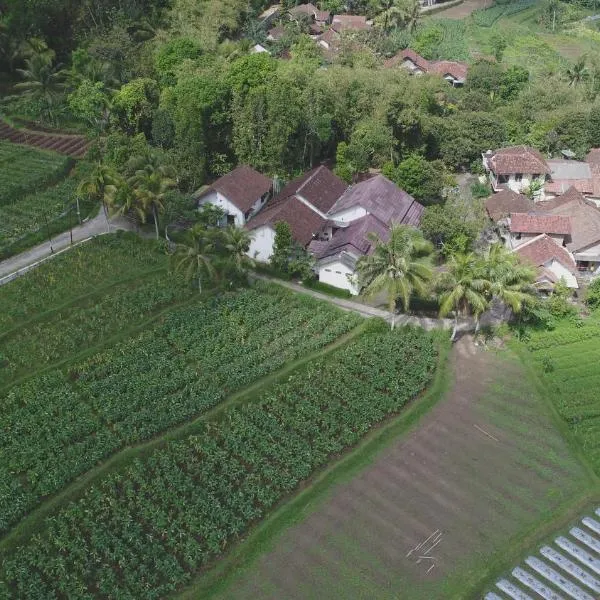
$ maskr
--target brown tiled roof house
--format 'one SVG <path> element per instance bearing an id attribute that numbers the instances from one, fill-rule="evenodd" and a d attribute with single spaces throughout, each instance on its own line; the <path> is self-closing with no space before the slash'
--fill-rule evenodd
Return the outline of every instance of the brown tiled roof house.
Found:
<path id="1" fill-rule="evenodd" d="M 532 213 L 512 213 L 510 217 L 510 231 L 513 233 L 526 233 L 567 235 L 571 234 L 572 229 L 570 217 L 566 216 Z"/>
<path id="2" fill-rule="evenodd" d="M 550 174 L 550 169 L 546 161 L 539 151 L 527 146 L 514 146 L 496 150 L 486 155 L 486 158 L 490 169 L 497 175 L 508 175 L 516 173 L 539 174 Z"/>
<path id="3" fill-rule="evenodd" d="M 533 210 L 534 205 L 533 201 L 523 194 L 519 194 L 511 190 L 507 189 L 494 194 L 485 200 L 485 204 L 486 210 L 490 218 L 495 222 L 510 216 L 511 213 L 526 213 Z"/>

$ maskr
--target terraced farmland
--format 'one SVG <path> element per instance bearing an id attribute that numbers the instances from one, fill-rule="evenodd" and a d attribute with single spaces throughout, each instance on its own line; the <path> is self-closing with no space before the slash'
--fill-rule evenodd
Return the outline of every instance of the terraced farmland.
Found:
<path id="1" fill-rule="evenodd" d="M 45 131 L 40 131 L 24 129 L 17 129 L 4 122 L 0 122 L 0 140 L 5 140 L 13 144 L 18 144 L 35 147 L 44 150 L 48 150 L 74 158 L 81 158 L 85 156 L 90 144 L 84 135 L 78 135 L 65 134 L 58 132 L 52 133 Z"/>
<path id="2" fill-rule="evenodd" d="M 484 595 L 484 600 L 533 600 L 540 597 L 550 600 L 564 600 L 569 597 L 578 600 L 596 600 L 600 595 L 600 508 L 593 513 L 583 516 L 580 521 L 563 534 L 558 536 L 550 543 L 542 546 L 537 553 L 528 557 L 508 574 L 497 581 L 493 590 Z"/>
<path id="3" fill-rule="evenodd" d="M 529 342 L 525 343 L 527 350 L 523 356 L 525 360 L 532 362 L 558 411 L 567 423 L 596 472 L 600 476 L 600 373 L 598 369 L 598 360 L 600 356 L 600 311 L 579 324 L 562 323 L 552 332 L 534 334 Z"/>

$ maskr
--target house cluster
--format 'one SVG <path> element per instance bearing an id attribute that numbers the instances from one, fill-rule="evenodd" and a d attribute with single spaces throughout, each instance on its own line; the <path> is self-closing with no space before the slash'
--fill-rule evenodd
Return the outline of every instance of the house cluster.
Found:
<path id="1" fill-rule="evenodd" d="M 400 67 L 406 69 L 409 73 L 417 76 L 427 74 L 435 74 L 440 76 L 447 80 L 450 84 L 456 87 L 460 87 L 466 82 L 468 67 L 467 63 L 452 61 L 429 61 L 412 50 L 408 49 L 404 49 L 389 59 L 384 63 L 384 67 L 389 68 Z"/>
<path id="2" fill-rule="evenodd" d="M 323 50 L 330 53 L 335 53 L 339 48 L 342 33 L 348 31 L 364 31 L 370 29 L 373 23 L 364 16 L 345 14 L 334 14 L 319 9 L 311 3 L 296 5 L 287 11 L 287 18 L 294 21 L 304 21 L 308 22 L 309 29 L 308 33 Z M 281 8 L 278 4 L 266 10 L 259 18 L 269 25 L 275 17 L 281 17 Z M 268 29 L 266 38 L 270 41 L 277 41 L 284 37 L 285 29 L 281 23 Z"/>
<path id="3" fill-rule="evenodd" d="M 252 241 L 248 254 L 260 262 L 269 262 L 274 252 L 276 225 L 280 222 L 287 222 L 295 242 L 315 257 L 315 269 L 321 282 L 358 294 L 360 290 L 356 278 L 356 265 L 359 258 L 372 252 L 373 246 L 368 234 L 375 233 L 382 239 L 387 239 L 391 224 L 419 225 L 423 207 L 408 194 L 382 175 L 377 175 L 350 187 L 325 166 L 319 166 L 291 181 L 272 196 L 272 181 L 248 166 L 240 166 L 205 189 L 198 197 L 198 205 L 210 203 L 221 207 L 227 215 L 228 222 L 252 231 Z"/>
<path id="4" fill-rule="evenodd" d="M 527 262 L 537 267 L 540 288 L 551 289 L 561 278 L 570 288 L 578 288 L 577 276 L 600 271 L 600 149 L 591 150 L 585 162 L 568 159 L 546 159 L 537 151 L 524 145 L 485 152 L 483 162 L 495 194 L 486 200 L 486 208 L 489 216 L 497 226 L 507 246 Z"/>

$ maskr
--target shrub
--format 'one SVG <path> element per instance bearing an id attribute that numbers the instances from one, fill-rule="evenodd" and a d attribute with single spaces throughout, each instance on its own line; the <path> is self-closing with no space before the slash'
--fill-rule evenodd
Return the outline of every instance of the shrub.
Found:
<path id="1" fill-rule="evenodd" d="M 600 278 L 597 278 L 590 284 L 587 290 L 585 300 L 586 305 L 592 309 L 596 309 L 600 307 Z"/>

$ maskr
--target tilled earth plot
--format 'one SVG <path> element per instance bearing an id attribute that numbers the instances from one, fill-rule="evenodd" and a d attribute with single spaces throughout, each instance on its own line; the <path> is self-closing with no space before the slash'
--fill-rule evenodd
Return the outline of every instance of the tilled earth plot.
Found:
<path id="1" fill-rule="evenodd" d="M 449 392 L 411 433 L 398 440 L 378 456 L 371 465 L 348 482 L 341 483 L 298 524 L 285 531 L 274 542 L 273 547 L 223 593 L 222 599 L 383 599 L 430 600 L 462 596 L 479 579 L 491 557 L 503 551 L 516 536 L 587 485 L 583 469 L 572 455 L 520 364 L 508 350 L 495 352 L 474 346 L 468 337 L 455 344 L 452 360 L 454 382 Z"/>
<path id="2" fill-rule="evenodd" d="M 564 598 L 573 598 L 577 600 L 594 600 L 600 596 L 600 509 L 596 509 L 594 516 L 584 516 L 578 524 L 570 529 L 568 533 L 557 537 L 552 544 L 541 547 L 537 554 L 528 556 L 522 565 L 515 567 L 509 575 L 498 580 L 494 590 L 485 595 L 485 600 L 531 600 L 540 596 L 552 600 L 564 600 Z"/>

